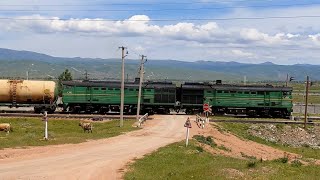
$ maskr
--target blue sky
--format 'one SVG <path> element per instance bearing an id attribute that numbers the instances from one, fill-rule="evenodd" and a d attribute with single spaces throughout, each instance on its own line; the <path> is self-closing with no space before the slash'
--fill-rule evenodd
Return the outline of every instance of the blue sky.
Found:
<path id="1" fill-rule="evenodd" d="M 320 64 L 320 6 L 320 1 L 248 0 L 227 0 L 169 1 L 143 0 L 137 1 L 111 0 L 107 1 L 97 0 L 57 0 L 53 2 L 48 0 L 1 0 L 0 5 L 0 47 L 21 50 L 30 50 L 56 56 L 76 57 L 74 56 L 107 58 L 120 57 L 119 46 L 127 46 L 130 53 L 129 58 L 136 59 L 140 53 L 146 55 L 151 59 L 172 59 L 190 61 L 204 60 L 215 61 L 235 61 L 249 63 L 260 63 L 270 61 L 279 64 L 295 64 L 299 63 Z M 288 18 L 269 18 L 271 17 L 290 17 Z M 257 17 L 266 19 L 252 19 Z M 240 20 L 235 18 L 249 18 Z"/>

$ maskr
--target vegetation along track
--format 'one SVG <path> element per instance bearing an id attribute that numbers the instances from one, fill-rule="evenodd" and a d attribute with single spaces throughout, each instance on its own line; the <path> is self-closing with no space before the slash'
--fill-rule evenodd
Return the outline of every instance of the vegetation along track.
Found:
<path id="1" fill-rule="evenodd" d="M 106 115 L 88 114 L 48 114 L 48 118 L 63 119 L 91 119 L 99 121 L 100 120 L 115 119 L 119 119 L 120 117 L 120 115 Z M 6 118 L 10 117 L 19 118 L 19 117 L 23 118 L 32 117 L 37 118 L 42 118 L 43 116 L 42 114 L 26 113 L 0 113 L 0 118 L 2 118 L 6 117 Z M 137 116 L 133 115 L 125 115 L 124 118 L 127 119 L 133 119 Z"/>
<path id="2" fill-rule="evenodd" d="M 228 120 L 210 120 L 210 122 L 216 122 L 233 123 L 259 123 L 264 124 L 262 123 L 267 124 L 304 124 L 304 122 L 302 121 L 292 121 L 286 120 L 288 121 L 278 120 L 267 120 L 269 119 L 262 120 L 264 119 L 256 120 L 239 120 L 232 119 Z M 311 125 L 315 125 L 319 126 L 320 124 L 319 122 L 308 122 L 305 124 Z"/>

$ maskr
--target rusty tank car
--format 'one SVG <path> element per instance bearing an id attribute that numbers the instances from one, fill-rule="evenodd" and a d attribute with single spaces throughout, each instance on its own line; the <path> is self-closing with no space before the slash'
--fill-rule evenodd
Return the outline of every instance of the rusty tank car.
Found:
<path id="1" fill-rule="evenodd" d="M 25 80 L 12 80 L 4 79 L 0 81 L 0 106 L 17 107 L 34 107 L 34 110 L 37 114 L 43 111 L 47 111 L 52 114 L 56 108 L 55 102 L 57 89 L 56 91 L 56 83 L 53 81 L 47 81 Z"/>

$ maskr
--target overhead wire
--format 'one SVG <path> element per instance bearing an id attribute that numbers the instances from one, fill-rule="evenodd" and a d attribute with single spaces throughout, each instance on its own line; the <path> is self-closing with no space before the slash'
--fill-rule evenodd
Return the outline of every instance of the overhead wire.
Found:
<path id="1" fill-rule="evenodd" d="M 260 5 L 236 6 L 216 7 L 209 7 L 189 8 L 169 8 L 149 9 L 36 9 L 39 7 L 36 5 L 31 7 L 38 7 L 34 9 L 0 9 L 0 11 L 7 12 L 39 12 L 44 11 L 48 12 L 63 11 L 73 11 L 77 12 L 81 11 L 86 12 L 116 12 L 137 11 L 184 11 L 205 10 L 214 10 L 231 9 L 235 9 L 254 8 L 275 7 L 286 7 L 301 6 L 305 6 L 320 5 L 320 3 L 300 3 L 296 4 L 287 4 L 267 5 Z M 1 4 L 0 7 L 2 6 Z"/>
<path id="2" fill-rule="evenodd" d="M 129 21 L 138 22 L 145 22 L 154 21 L 158 22 L 173 21 L 223 21 L 244 20 L 253 20 L 274 19 L 289 19 L 310 18 L 319 18 L 320 16 L 320 15 L 300 15 L 296 16 L 276 16 L 256 17 L 240 17 L 220 18 L 185 18 L 165 19 L 100 19 L 102 18 L 88 19 L 89 18 L 84 19 L 70 18 L 71 19 L 63 18 L 20 18 L 4 17 L 0 17 L 0 20 L 6 20 L 27 21 L 75 21 L 90 21 L 97 22 L 112 21 L 110 22 L 118 21 L 122 21 L 131 22 Z"/>
<path id="3" fill-rule="evenodd" d="M 219 0 L 215 0 L 211 1 L 203 1 L 183 2 L 160 2 L 140 3 L 97 3 L 96 5 L 86 4 L 40 4 L 36 5 L 24 4 L 0 4 L 0 6 L 14 6 L 12 7 L 19 6 L 30 6 L 28 7 L 37 6 L 58 6 L 63 7 L 63 6 L 67 7 L 72 6 L 79 6 L 79 7 L 83 6 L 87 7 L 88 6 L 107 5 L 121 6 L 132 5 L 146 6 L 153 5 L 184 5 L 203 4 L 212 4 L 231 3 L 254 2 L 260 2 L 258 3 L 262 2 L 258 0 L 225 0 L 217 1 Z M 266 0 L 268 1 L 263 1 L 266 2 L 271 2 L 274 0 Z"/>

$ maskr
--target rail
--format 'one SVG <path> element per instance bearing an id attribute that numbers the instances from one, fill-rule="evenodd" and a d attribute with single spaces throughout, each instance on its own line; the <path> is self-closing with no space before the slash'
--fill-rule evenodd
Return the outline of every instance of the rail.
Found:
<path id="1" fill-rule="evenodd" d="M 148 113 L 145 114 L 145 115 L 139 118 L 138 123 L 139 121 L 138 127 L 142 127 L 141 126 L 148 118 Z"/>
<path id="2" fill-rule="evenodd" d="M 204 119 L 199 115 L 197 113 L 196 118 L 196 123 L 198 127 L 203 129 L 205 126 L 206 119 Z"/>

